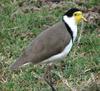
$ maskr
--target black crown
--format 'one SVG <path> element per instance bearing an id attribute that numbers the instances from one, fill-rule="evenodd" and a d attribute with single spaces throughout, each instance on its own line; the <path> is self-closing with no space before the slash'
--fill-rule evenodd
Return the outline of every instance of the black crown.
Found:
<path id="1" fill-rule="evenodd" d="M 68 10 L 64 15 L 67 15 L 68 17 L 72 17 L 74 12 L 78 11 L 82 11 L 76 8 L 72 8 Z"/>

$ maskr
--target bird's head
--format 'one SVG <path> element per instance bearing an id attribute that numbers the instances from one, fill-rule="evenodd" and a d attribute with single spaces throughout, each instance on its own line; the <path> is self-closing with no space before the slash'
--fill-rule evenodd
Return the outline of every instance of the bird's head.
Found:
<path id="1" fill-rule="evenodd" d="M 72 8 L 70 9 L 64 14 L 68 17 L 74 17 L 76 23 L 78 23 L 82 20 L 87 21 L 85 17 L 83 15 L 82 11 L 76 8 Z"/>

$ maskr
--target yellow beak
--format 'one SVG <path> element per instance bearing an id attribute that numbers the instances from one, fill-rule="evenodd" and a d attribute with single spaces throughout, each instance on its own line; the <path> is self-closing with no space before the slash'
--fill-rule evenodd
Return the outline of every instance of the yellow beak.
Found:
<path id="1" fill-rule="evenodd" d="M 83 15 L 82 18 L 86 23 L 87 21 L 87 20 Z"/>

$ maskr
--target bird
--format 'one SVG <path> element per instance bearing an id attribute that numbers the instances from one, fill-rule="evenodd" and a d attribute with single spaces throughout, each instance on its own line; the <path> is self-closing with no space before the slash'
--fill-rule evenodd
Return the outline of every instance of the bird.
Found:
<path id="1" fill-rule="evenodd" d="M 87 21 L 87 20 L 84 16 L 82 11 L 80 9 L 76 8 L 70 8 L 62 17 L 60 21 L 53 25 L 49 28 L 40 33 L 36 38 L 33 38 L 31 43 L 26 47 L 22 53 L 10 67 L 12 69 L 17 69 L 24 65 L 28 63 L 32 63 L 33 65 L 40 64 L 45 64 L 57 62 L 66 58 L 68 53 L 70 52 L 75 41 L 77 36 L 77 32 L 78 28 L 77 30 L 78 22 L 79 24 L 82 20 Z"/>

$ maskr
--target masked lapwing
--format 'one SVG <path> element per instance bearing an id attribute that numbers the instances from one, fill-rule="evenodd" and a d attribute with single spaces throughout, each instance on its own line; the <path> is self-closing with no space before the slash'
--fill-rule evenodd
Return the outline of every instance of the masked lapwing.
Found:
<path id="1" fill-rule="evenodd" d="M 82 11 L 76 8 L 72 8 L 70 9 L 62 16 L 62 20 L 55 24 L 49 28 L 45 30 L 41 33 L 34 39 L 33 39 L 31 44 L 25 49 L 21 56 L 17 59 L 15 63 L 11 65 L 12 70 L 13 69 L 17 69 L 21 66 L 27 63 L 31 63 L 35 64 L 42 63 L 52 63 L 59 60 L 63 60 L 67 55 L 70 51 L 77 36 L 77 24 L 82 20 L 86 21 L 86 20 L 83 16 L 83 15 Z"/>

